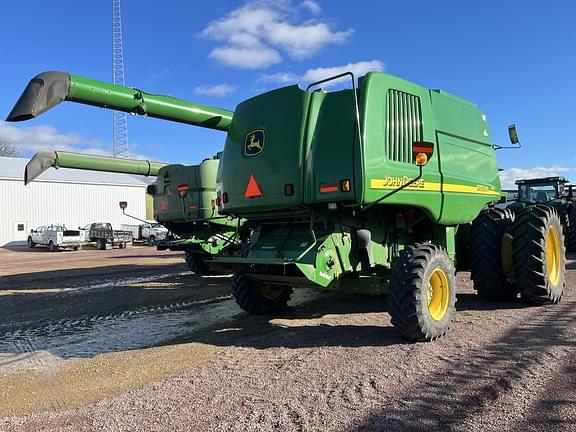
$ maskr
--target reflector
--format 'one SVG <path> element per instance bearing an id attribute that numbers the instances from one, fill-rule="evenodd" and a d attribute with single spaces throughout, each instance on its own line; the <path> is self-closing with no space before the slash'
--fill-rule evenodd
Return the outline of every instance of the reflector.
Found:
<path id="1" fill-rule="evenodd" d="M 248 199 L 258 198 L 262 196 L 263 195 L 261 189 L 256 180 L 254 176 L 255 175 L 250 175 L 244 196 Z"/>

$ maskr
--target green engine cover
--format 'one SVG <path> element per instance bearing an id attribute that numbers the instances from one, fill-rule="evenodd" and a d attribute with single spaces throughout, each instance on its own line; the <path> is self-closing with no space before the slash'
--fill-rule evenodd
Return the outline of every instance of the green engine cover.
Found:
<path id="1" fill-rule="evenodd" d="M 430 90 L 385 73 L 369 73 L 360 80 L 358 93 L 359 119 L 355 114 L 355 94 L 351 89 L 328 93 L 304 91 L 297 86 L 291 86 L 260 95 L 242 103 L 236 108 L 226 143 L 219 179 L 219 193 L 229 199 L 223 201 L 220 211 L 253 218 L 288 216 L 304 211 L 325 211 L 328 202 L 342 207 L 360 207 L 374 202 L 416 177 L 419 171 L 414 162 L 413 142 L 433 142 L 435 149 L 419 181 L 379 203 L 378 207 L 389 205 L 403 205 L 422 209 L 433 222 L 448 225 L 470 222 L 486 204 L 500 198 L 500 185 L 494 152 L 485 116 L 475 105 L 440 90 Z"/>

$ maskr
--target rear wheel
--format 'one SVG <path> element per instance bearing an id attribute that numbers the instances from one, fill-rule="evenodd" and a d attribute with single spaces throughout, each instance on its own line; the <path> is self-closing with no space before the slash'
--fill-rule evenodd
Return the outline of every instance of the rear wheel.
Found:
<path id="1" fill-rule="evenodd" d="M 283 312 L 287 309 L 287 305 L 292 293 L 292 288 L 281 286 L 275 286 L 261 283 L 250 278 L 243 274 L 236 274 L 232 277 L 232 293 L 239 307 L 250 314 L 259 315 Z"/>
<path id="2" fill-rule="evenodd" d="M 34 248 L 36 244 L 33 242 L 31 237 L 28 237 L 27 241 L 29 249 L 30 248 Z"/>
<path id="3" fill-rule="evenodd" d="M 391 316 L 393 325 L 398 328 L 405 338 L 415 341 L 429 341 L 440 337 L 447 333 L 453 321 L 455 312 L 456 294 L 455 266 L 445 250 L 440 246 L 432 244 L 416 244 L 401 251 L 399 258 L 393 266 L 388 304 L 389 312 Z"/>
<path id="4" fill-rule="evenodd" d="M 474 282 L 474 286 L 481 298 L 492 301 L 511 301 L 517 297 L 517 289 L 511 281 L 513 276 L 511 237 L 508 232 L 514 221 L 514 213 L 509 209 L 492 208 L 483 210 L 472 224 L 470 240 L 470 263 L 471 277 Z"/>
<path id="5" fill-rule="evenodd" d="M 185 254 L 185 260 L 189 267 L 191 271 L 197 275 L 201 276 L 208 275 L 210 272 L 208 265 L 204 262 L 200 254 L 187 252 Z"/>
<path id="6" fill-rule="evenodd" d="M 568 221 L 567 240 L 567 247 L 569 251 L 576 251 L 576 206 L 571 204 L 567 210 Z"/>
<path id="7" fill-rule="evenodd" d="M 514 270 L 515 276 L 522 298 L 528 302 L 535 304 L 558 303 L 562 296 L 565 284 L 565 249 L 562 224 L 557 213 L 553 208 L 543 205 L 535 205 L 522 210 L 516 215 L 516 219 L 512 229 L 513 240 Z"/>

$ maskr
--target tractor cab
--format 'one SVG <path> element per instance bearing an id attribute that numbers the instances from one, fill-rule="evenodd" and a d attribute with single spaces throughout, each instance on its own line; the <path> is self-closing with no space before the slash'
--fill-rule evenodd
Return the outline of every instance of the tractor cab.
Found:
<path id="1" fill-rule="evenodd" d="M 528 179 L 517 180 L 515 183 L 518 187 L 518 202 L 526 204 L 539 204 L 548 203 L 552 201 L 560 200 L 571 197 L 565 195 L 567 191 L 570 196 L 573 188 L 567 187 L 568 181 L 563 177 L 546 177 L 548 178 Z"/>

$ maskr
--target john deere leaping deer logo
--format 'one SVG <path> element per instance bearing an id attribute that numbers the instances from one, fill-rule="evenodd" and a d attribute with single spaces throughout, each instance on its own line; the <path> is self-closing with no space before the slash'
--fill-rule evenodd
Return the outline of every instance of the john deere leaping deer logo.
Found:
<path id="1" fill-rule="evenodd" d="M 253 156 L 257 155 L 262 152 L 265 142 L 265 131 L 261 129 L 256 129 L 247 134 L 246 138 L 245 143 L 244 151 L 246 156 Z"/>

